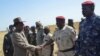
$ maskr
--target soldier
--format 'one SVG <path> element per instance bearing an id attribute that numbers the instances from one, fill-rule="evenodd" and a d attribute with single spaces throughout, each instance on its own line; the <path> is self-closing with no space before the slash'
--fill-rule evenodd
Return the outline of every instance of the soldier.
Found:
<path id="1" fill-rule="evenodd" d="M 81 21 L 79 23 L 80 25 L 83 21 L 84 23 L 85 18 L 81 18 Z"/>
<path id="2" fill-rule="evenodd" d="M 41 47 L 39 46 L 30 45 L 27 40 L 25 35 L 23 31 L 24 31 L 24 24 L 22 20 L 20 19 L 22 18 L 15 18 L 14 21 L 14 25 L 16 29 L 15 30 L 12 35 L 14 37 L 11 38 L 13 45 L 14 49 L 14 53 L 13 56 L 29 56 L 27 52 L 28 51 L 33 52 L 39 50 L 41 50 Z M 16 21 L 17 21 L 17 22 L 16 23 Z"/>
<path id="3" fill-rule="evenodd" d="M 52 42 L 51 45 L 49 45 L 43 48 L 42 51 L 42 56 L 53 56 L 53 50 L 54 44 Z M 49 27 L 46 26 L 44 29 L 44 34 L 45 32 L 44 39 L 43 43 L 45 43 L 49 41 L 52 37 L 52 33 L 51 35 Z"/>
<path id="4" fill-rule="evenodd" d="M 35 26 L 32 26 L 31 29 L 32 33 L 30 34 L 31 40 L 31 44 L 36 46 L 36 32 L 35 28 L 36 30 Z M 36 50 L 33 54 L 33 56 L 38 56 L 38 52 Z"/>
<path id="5" fill-rule="evenodd" d="M 27 39 L 29 43 L 30 45 L 31 43 L 30 31 L 29 33 L 30 29 L 29 26 L 25 26 L 24 28 L 24 32 Z"/>
<path id="6" fill-rule="evenodd" d="M 74 54 L 74 50 L 73 52 L 74 46 L 74 44 L 76 35 L 74 29 L 72 27 L 65 25 L 65 18 L 63 16 L 60 16 L 56 17 L 56 23 L 57 27 L 58 27 L 54 33 L 53 37 L 55 37 L 49 41 L 45 44 L 40 45 L 43 47 L 44 47 L 49 44 L 53 42 L 54 41 L 56 41 L 58 48 L 58 56 L 73 56 Z"/>
<path id="7" fill-rule="evenodd" d="M 68 25 L 74 28 L 74 26 L 73 19 L 68 19 Z"/>
<path id="8" fill-rule="evenodd" d="M 41 23 L 40 22 L 39 20 L 38 22 L 36 22 L 37 35 L 36 36 L 37 45 L 41 45 L 43 42 L 43 36 L 44 38 L 43 34 L 44 36 L 43 31 L 43 27 Z"/>
<path id="9" fill-rule="evenodd" d="M 82 3 L 82 13 L 84 17 L 86 17 L 82 23 L 80 25 L 79 35 L 77 40 L 76 43 L 75 48 L 76 46 L 75 50 L 76 48 L 76 52 L 75 56 L 100 56 L 100 16 L 95 15 L 94 11 L 95 7 L 95 6 L 94 2 L 90 1 L 86 1 Z"/>
<path id="10" fill-rule="evenodd" d="M 41 45 L 43 42 L 44 35 L 42 23 L 41 25 L 40 21 L 39 21 L 37 22 L 36 23 L 36 27 L 37 31 L 36 38 L 36 43 L 37 45 Z M 38 53 L 39 56 L 43 55 L 42 54 L 42 51 L 40 50 Z"/>
<path id="11" fill-rule="evenodd" d="M 3 48 L 4 56 L 13 56 L 13 49 L 12 40 L 11 42 L 12 33 L 14 30 L 14 26 L 13 25 L 9 25 L 9 31 L 4 37 Z"/>
<path id="12" fill-rule="evenodd" d="M 31 43 L 32 45 L 36 45 L 36 32 L 35 28 L 36 30 L 35 26 L 32 26 L 31 28 L 32 34 L 30 35 L 31 39 Z"/>

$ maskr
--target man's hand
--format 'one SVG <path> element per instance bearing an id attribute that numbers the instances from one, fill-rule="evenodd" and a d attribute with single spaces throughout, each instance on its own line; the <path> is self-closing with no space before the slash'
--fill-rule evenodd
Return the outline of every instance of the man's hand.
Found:
<path id="1" fill-rule="evenodd" d="M 35 49 L 37 51 L 42 50 L 42 47 L 40 46 L 36 46 Z"/>
<path id="2" fill-rule="evenodd" d="M 40 45 L 41 48 L 44 48 L 46 46 L 44 45 Z"/>

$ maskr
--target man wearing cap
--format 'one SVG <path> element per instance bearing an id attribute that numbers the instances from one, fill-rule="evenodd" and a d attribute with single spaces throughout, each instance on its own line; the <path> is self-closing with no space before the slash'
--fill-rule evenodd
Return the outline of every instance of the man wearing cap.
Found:
<path id="1" fill-rule="evenodd" d="M 4 40 L 3 45 L 4 56 L 13 56 L 13 50 L 14 52 L 12 42 L 11 40 L 12 34 L 14 30 L 14 26 L 13 25 L 9 25 L 9 32 L 4 36 Z"/>
<path id="2" fill-rule="evenodd" d="M 76 47 L 75 50 L 76 48 L 76 52 L 75 56 L 100 56 L 100 16 L 95 15 L 94 10 L 95 6 L 94 2 L 90 1 L 86 1 L 82 3 L 82 13 L 84 17 L 86 17 L 83 22 L 81 22 L 80 26 L 78 39 L 77 39 L 75 47 Z"/>
<path id="3" fill-rule="evenodd" d="M 31 43 L 32 45 L 36 45 L 36 27 L 35 26 L 31 26 L 31 29 L 32 33 L 30 35 L 31 39 Z"/>
<path id="4" fill-rule="evenodd" d="M 42 45 L 42 47 L 44 47 L 49 44 L 53 42 L 54 40 L 57 44 L 58 48 L 58 56 L 73 56 L 74 54 L 74 50 L 73 52 L 74 46 L 75 37 L 76 35 L 74 29 L 72 27 L 65 25 L 65 18 L 63 16 L 60 16 L 56 17 L 56 24 L 58 28 L 55 30 L 53 37 L 54 38 L 49 41 L 48 42 L 48 43 Z"/>
<path id="5" fill-rule="evenodd" d="M 53 50 L 54 44 L 52 42 L 51 44 L 43 48 L 42 49 L 42 56 L 53 56 Z M 45 43 L 49 41 L 51 38 L 52 40 L 52 33 L 51 35 L 50 30 L 48 26 L 47 25 L 44 29 L 44 36 L 43 43 Z"/>
<path id="6" fill-rule="evenodd" d="M 14 49 L 14 53 L 13 56 L 29 56 L 29 54 L 27 54 L 27 51 L 33 52 L 37 50 L 41 50 L 41 47 L 39 46 L 30 45 L 27 40 L 25 35 L 23 31 L 24 30 L 24 26 L 23 21 L 19 18 L 15 18 L 14 21 L 14 25 L 16 29 L 15 30 L 12 35 L 14 36 L 11 38 L 13 45 Z M 17 21 L 16 22 L 16 20 L 17 20 Z"/>
<path id="7" fill-rule="evenodd" d="M 43 36 L 44 38 L 43 34 L 44 36 L 43 31 L 43 27 L 40 21 L 38 21 L 37 23 L 36 21 L 36 26 L 37 32 L 36 39 L 37 45 L 41 45 L 43 42 Z"/>
<path id="8" fill-rule="evenodd" d="M 36 27 L 35 26 L 31 26 L 31 32 L 33 33 L 30 34 L 31 40 L 31 44 L 36 46 Z M 33 54 L 33 56 L 38 56 L 38 52 L 36 50 Z"/>
<path id="9" fill-rule="evenodd" d="M 36 27 L 37 31 L 36 38 L 36 43 L 37 45 L 41 45 L 43 42 L 44 35 L 43 28 L 43 27 L 40 21 L 39 21 L 37 22 L 36 23 Z M 43 55 L 42 54 L 42 51 L 40 50 L 38 53 L 39 56 Z"/>
<path id="10" fill-rule="evenodd" d="M 24 33 L 27 39 L 29 44 L 31 44 L 31 39 L 30 34 L 31 36 L 30 31 L 30 30 L 29 26 L 25 26 L 24 29 Z"/>
<path id="11" fill-rule="evenodd" d="M 68 26 L 70 26 L 74 28 L 76 28 L 74 26 L 73 19 L 68 19 Z"/>

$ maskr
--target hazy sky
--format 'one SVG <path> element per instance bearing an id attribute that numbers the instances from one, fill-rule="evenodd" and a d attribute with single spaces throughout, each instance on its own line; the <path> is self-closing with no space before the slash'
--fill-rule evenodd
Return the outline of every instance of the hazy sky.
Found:
<path id="1" fill-rule="evenodd" d="M 28 21 L 26 22 L 25 23 L 25 24 L 31 26 L 31 25 L 35 25 L 36 20 L 37 21 L 41 21 L 43 25 L 48 25 L 55 24 L 55 17 L 58 16 L 62 15 L 63 16 L 66 18 L 66 23 L 67 21 L 67 19 L 70 18 L 74 19 L 74 21 L 80 21 L 80 18 L 83 17 L 81 13 L 81 3 L 85 0 L 0 0 L 0 30 L 4 30 L 11 24 L 13 24 L 13 19 L 16 17 L 21 17 L 23 21 Z M 100 0 L 92 0 L 96 3 L 96 7 L 95 10 L 96 14 L 100 15 L 100 5 L 99 7 L 100 3 Z"/>

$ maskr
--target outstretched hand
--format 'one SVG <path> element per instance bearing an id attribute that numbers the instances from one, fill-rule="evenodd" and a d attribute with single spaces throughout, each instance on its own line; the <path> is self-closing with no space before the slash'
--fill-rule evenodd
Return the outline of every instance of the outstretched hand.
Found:
<path id="1" fill-rule="evenodd" d="M 35 48 L 37 51 L 42 50 L 42 47 L 40 46 L 36 46 L 36 48 Z"/>
<path id="2" fill-rule="evenodd" d="M 44 45 L 40 45 L 41 49 L 42 48 L 46 47 Z"/>

